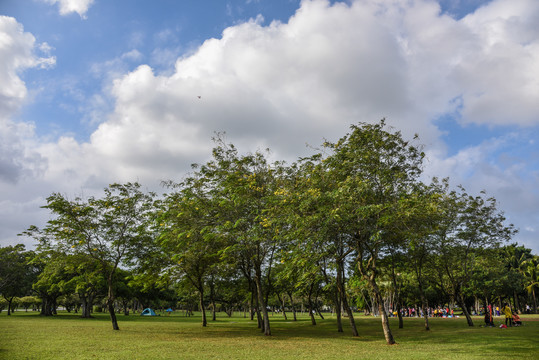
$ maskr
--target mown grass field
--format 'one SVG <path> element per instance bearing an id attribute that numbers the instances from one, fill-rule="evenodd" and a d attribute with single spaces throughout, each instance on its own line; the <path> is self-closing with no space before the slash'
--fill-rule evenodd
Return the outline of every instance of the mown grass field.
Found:
<path id="1" fill-rule="evenodd" d="M 230 318 L 222 314 L 206 328 L 201 327 L 199 316 L 187 318 L 178 313 L 171 316 L 149 317 L 119 315 L 120 331 L 113 331 L 107 314 L 95 314 L 95 319 L 81 319 L 75 314 L 62 313 L 52 318 L 44 318 L 35 313 L 18 311 L 9 318 L 4 310 L 0 315 L 0 359 L 220 359 L 467 359 L 539 359 L 539 315 L 523 316 L 524 326 L 506 329 L 480 327 L 482 319 L 476 318 L 476 327 L 469 328 L 464 319 L 431 319 L 432 331 L 423 331 L 423 320 L 413 318 L 405 319 L 404 329 L 398 329 L 397 319 L 391 319 L 392 330 L 398 344 L 390 347 L 385 344 L 379 318 L 358 316 L 357 321 L 360 337 L 352 338 L 348 326 L 343 333 L 336 333 L 335 319 L 328 315 L 325 320 L 318 320 L 318 325 L 312 326 L 307 316 L 300 317 L 297 322 L 284 320 L 280 315 L 271 316 L 273 337 L 263 337 L 256 328 L 256 324 L 238 314 Z M 496 317 L 495 322 L 499 325 L 504 319 Z"/>

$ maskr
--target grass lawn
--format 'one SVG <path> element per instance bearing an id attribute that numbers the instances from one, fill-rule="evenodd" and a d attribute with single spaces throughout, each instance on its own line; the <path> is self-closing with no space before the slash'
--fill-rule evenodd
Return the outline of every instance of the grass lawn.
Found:
<path id="1" fill-rule="evenodd" d="M 61 313 L 53 318 L 44 318 L 35 313 L 18 311 L 8 318 L 4 310 L 0 315 L 0 359 L 220 359 L 486 359 L 537 359 L 539 352 L 539 315 L 522 316 L 524 326 L 505 329 L 480 327 L 482 318 L 475 318 L 476 326 L 471 328 L 467 326 L 465 319 L 431 319 L 431 332 L 424 331 L 422 319 L 405 319 L 404 329 L 398 329 L 397 319 L 391 319 L 391 327 L 398 345 L 386 346 L 379 318 L 358 316 L 357 323 L 360 336 L 356 338 L 352 337 L 347 326 L 344 333 L 337 333 L 335 319 L 328 315 L 325 320 L 318 320 L 318 326 L 312 326 L 307 316 L 302 317 L 296 322 L 286 321 L 279 315 L 271 316 L 272 337 L 263 337 L 256 328 L 256 323 L 243 318 L 242 313 L 230 318 L 222 313 L 214 323 L 210 321 L 207 329 L 200 326 L 200 316 L 185 318 L 179 312 L 171 316 L 143 317 L 136 315 L 118 316 L 120 331 L 113 331 L 108 314 L 95 314 L 95 319 L 81 319 L 75 314 Z M 498 325 L 504 319 L 496 317 L 495 321 Z"/>

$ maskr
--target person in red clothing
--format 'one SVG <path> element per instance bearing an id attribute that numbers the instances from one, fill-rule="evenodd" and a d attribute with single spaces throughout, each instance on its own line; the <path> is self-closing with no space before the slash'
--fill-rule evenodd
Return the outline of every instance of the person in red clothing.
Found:
<path id="1" fill-rule="evenodd" d="M 486 310 L 484 319 L 485 323 L 485 326 L 490 327 L 494 327 L 493 319 L 491 314 L 488 310 L 487 312 Z"/>
<path id="2" fill-rule="evenodd" d="M 521 326 L 522 324 L 521 320 L 519 316 L 516 312 L 513 312 L 512 319 L 514 325 L 517 326 Z"/>

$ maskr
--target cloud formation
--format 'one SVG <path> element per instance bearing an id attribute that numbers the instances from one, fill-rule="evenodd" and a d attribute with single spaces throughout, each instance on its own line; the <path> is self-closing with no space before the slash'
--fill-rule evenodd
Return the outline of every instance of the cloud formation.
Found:
<path id="1" fill-rule="evenodd" d="M 110 182 L 138 180 L 152 187 L 162 179 L 177 179 L 195 162 L 204 161 L 209 155 L 213 131 L 227 131 L 228 139 L 243 150 L 271 147 L 276 158 L 292 160 L 311 151 L 304 144 L 318 145 L 326 138 L 333 140 L 345 133 L 350 123 L 377 121 L 383 117 L 408 137 L 418 132 L 428 151 L 430 173 L 441 176 L 451 175 L 456 182 L 490 184 L 495 196 L 503 198 L 504 204 L 513 209 L 510 194 L 515 187 L 530 188 L 519 166 L 504 168 L 490 166 L 485 154 L 503 149 L 500 138 L 464 150 L 452 157 L 448 156 L 435 120 L 446 114 L 458 114 L 461 123 L 539 127 L 539 26 L 539 3 L 534 0 L 496 0 L 459 20 L 442 13 L 438 3 L 430 0 L 367 0 L 331 4 L 325 0 L 302 1 L 300 9 L 287 23 L 275 22 L 266 25 L 261 17 L 224 29 L 221 39 L 208 39 L 195 51 L 177 59 L 173 71 L 158 75 L 149 65 L 141 65 L 131 72 L 118 74 L 119 67 L 113 66 L 115 74 L 103 96 L 112 97 L 113 109 L 100 123 L 87 142 L 81 143 L 67 135 L 54 142 L 34 141 L 14 151 L 39 154 L 46 166 L 33 176 L 40 184 L 34 198 L 53 188 L 68 192 L 77 188 L 98 189 Z M 24 99 L 24 85 L 8 71 L 3 71 L 12 99 Z M 5 178 L 16 181 L 12 175 L 19 163 L 11 170 L 7 161 Z M 84 15 L 92 1 L 84 1 L 79 13 Z M 136 49 L 125 56 L 144 58 Z M 23 45 L 30 37 L 26 35 L 15 41 Z M 30 160 L 19 156 L 21 164 L 32 164 Z M 6 152 L 8 161 L 18 156 Z"/>
<path id="2" fill-rule="evenodd" d="M 64 16 L 74 12 L 78 13 L 81 18 L 86 18 L 86 14 L 91 5 L 93 4 L 94 0 L 41 0 L 52 5 L 58 4 L 59 8 L 59 13 Z"/>

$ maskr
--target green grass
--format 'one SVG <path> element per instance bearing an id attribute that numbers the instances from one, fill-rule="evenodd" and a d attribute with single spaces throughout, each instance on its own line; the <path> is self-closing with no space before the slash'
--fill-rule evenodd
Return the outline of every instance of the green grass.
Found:
<path id="1" fill-rule="evenodd" d="M 43 318 L 35 313 L 18 311 L 8 318 L 4 310 L 0 315 L 0 359 L 231 359 L 485 359 L 505 359 L 509 358 L 536 359 L 539 349 L 539 315 L 522 316 L 525 326 L 506 329 L 478 327 L 482 322 L 480 318 L 476 318 L 476 327 L 469 328 L 464 319 L 431 319 L 431 332 L 424 331 L 422 319 L 405 319 L 404 329 L 398 329 L 396 318 L 391 320 L 392 331 L 398 344 L 393 346 L 385 345 L 379 318 L 358 316 L 357 323 L 360 336 L 355 338 L 350 335 L 349 327 L 345 327 L 345 333 L 336 333 L 335 319 L 330 315 L 313 327 L 306 316 L 300 318 L 298 322 L 288 321 L 275 314 L 271 319 L 273 337 L 264 337 L 256 328 L 256 323 L 243 318 L 242 314 L 229 318 L 222 314 L 215 323 L 210 321 L 207 328 L 201 327 L 199 316 L 187 318 L 178 313 L 172 316 L 148 317 L 119 315 L 120 331 L 113 331 L 107 314 L 95 314 L 95 319 L 80 319 L 77 315 L 64 313 L 51 318 Z M 503 318 L 497 318 L 496 323 L 500 324 Z"/>

